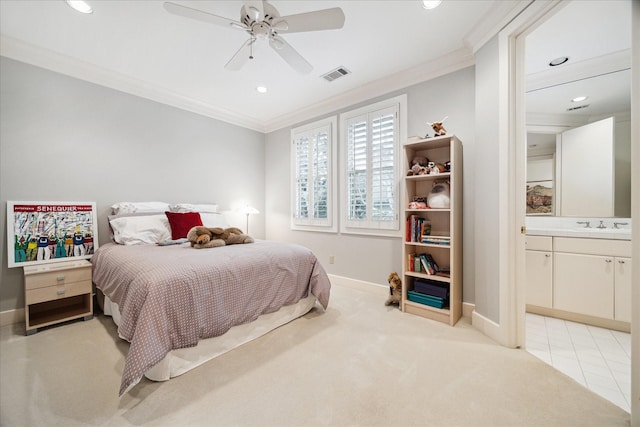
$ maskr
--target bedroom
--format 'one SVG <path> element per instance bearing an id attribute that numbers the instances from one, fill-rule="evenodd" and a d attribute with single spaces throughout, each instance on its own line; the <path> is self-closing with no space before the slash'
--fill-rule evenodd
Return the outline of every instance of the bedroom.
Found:
<path id="1" fill-rule="evenodd" d="M 287 191 L 289 184 L 288 148 L 289 128 L 285 127 L 267 131 L 227 123 L 43 69 L 10 58 L 2 54 L 2 103 L 12 101 L 11 107 L 2 107 L 2 200 L 96 200 L 103 219 L 110 205 L 124 200 L 200 201 L 204 194 L 229 212 L 229 222 L 244 227 L 244 217 L 232 210 L 245 204 L 256 206 L 261 213 L 250 218 L 250 233 L 259 238 L 303 242 L 311 247 L 332 275 L 384 285 L 388 272 L 399 268 L 400 258 L 397 239 L 296 232 L 289 231 L 289 203 Z M 495 186 L 498 172 L 487 174 L 474 183 L 474 174 L 483 167 L 474 156 L 475 145 L 488 142 L 477 135 L 477 111 L 475 102 L 480 70 L 471 63 L 459 70 L 416 84 L 381 93 L 372 100 L 383 99 L 389 94 L 404 92 L 409 94 L 409 135 L 424 133 L 424 121 L 449 115 L 448 126 L 465 142 L 465 191 L 470 205 L 479 185 Z M 474 304 L 490 320 L 501 324 L 497 300 L 502 296 L 491 271 L 473 271 L 488 260 L 472 248 L 479 246 L 474 233 L 465 233 L 465 251 L 464 302 Z M 3 266 L 0 311 L 16 310 L 22 305 L 21 272 Z M 472 230 L 485 219 L 490 230 L 497 227 L 494 217 L 499 208 L 497 200 L 487 200 L 486 209 L 477 208 L 474 216 L 466 212 L 465 229 Z M 202 153 L 211 154 L 214 172 L 206 174 L 200 159 Z M 330 111 L 338 113 L 362 104 L 364 100 Z M 101 221 L 99 234 L 104 240 L 108 234 L 105 221 Z M 30 160 L 43 163 L 25 170 Z M 438 99 L 437 103 L 424 103 L 423 98 Z M 12 144 L 14 132 L 21 136 Z M 329 256 L 334 256 L 335 264 L 329 264 Z M 489 73 L 493 64 L 485 64 Z M 4 208 L 0 216 L 5 224 Z"/>

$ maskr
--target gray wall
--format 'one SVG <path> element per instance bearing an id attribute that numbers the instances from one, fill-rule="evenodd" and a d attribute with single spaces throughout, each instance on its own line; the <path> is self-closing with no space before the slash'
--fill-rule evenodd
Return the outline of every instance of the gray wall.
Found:
<path id="1" fill-rule="evenodd" d="M 250 234 L 258 238 L 264 238 L 265 198 L 265 138 L 264 134 L 212 119 L 2 57 L 0 63 L 0 255 L 2 264 L 0 288 L 0 311 L 23 308 L 22 268 L 7 268 L 7 243 L 6 200 L 96 201 L 99 214 L 99 241 L 104 244 L 109 238 L 106 216 L 112 204 L 119 201 L 163 200 L 167 202 L 218 203 L 222 212 L 250 203 L 262 213 L 251 217 Z M 228 222 L 245 229 L 245 217 L 232 211 L 226 214 Z"/>
<path id="2" fill-rule="evenodd" d="M 507 126 L 507 123 L 499 123 L 498 99 L 499 87 L 499 55 L 498 36 L 495 36 L 476 53 L 475 73 L 475 110 L 476 118 L 475 125 L 476 145 L 483 148 L 476 150 L 474 161 L 477 168 L 474 175 L 474 181 L 477 194 L 473 210 L 475 219 L 475 312 L 499 324 L 500 320 L 499 255 L 498 234 L 500 223 L 499 212 L 501 196 L 499 192 L 500 186 L 498 170 L 495 166 L 499 160 L 499 126 Z"/>
<path id="3" fill-rule="evenodd" d="M 268 133 L 266 140 L 267 169 L 265 178 L 267 189 L 265 205 L 268 213 L 266 220 L 266 235 L 268 239 L 302 243 L 312 249 L 330 274 L 381 284 L 385 284 L 390 271 L 400 271 L 402 267 L 401 260 L 402 247 L 400 238 L 371 237 L 358 235 L 297 231 L 290 230 L 290 128 Z M 464 180 L 464 220 L 463 224 L 464 250 L 463 301 L 474 302 L 474 231 L 473 212 L 475 187 L 473 182 L 474 146 L 474 100 L 475 90 L 474 67 L 465 69 L 361 103 L 347 106 L 332 114 L 337 114 L 406 92 L 408 100 L 408 136 L 423 135 L 429 130 L 426 123 L 448 117 L 445 126 L 448 131 L 457 135 L 463 142 Z M 329 264 L 329 258 L 333 254 L 336 264 Z"/>

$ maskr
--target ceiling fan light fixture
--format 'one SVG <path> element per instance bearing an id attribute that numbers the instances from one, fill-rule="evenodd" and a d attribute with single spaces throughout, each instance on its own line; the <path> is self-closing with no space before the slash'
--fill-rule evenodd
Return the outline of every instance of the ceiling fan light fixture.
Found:
<path id="1" fill-rule="evenodd" d="M 422 6 L 423 8 L 429 10 L 434 9 L 440 5 L 441 4 L 441 0 L 423 0 L 422 2 L 421 0 Z"/>
<path id="2" fill-rule="evenodd" d="M 284 31 L 288 30 L 289 26 L 286 20 L 281 20 L 273 22 L 272 23 L 271 25 L 273 29 L 280 31 Z"/>
<path id="3" fill-rule="evenodd" d="M 567 62 L 569 59 L 568 57 L 562 56 L 564 57 L 559 57 L 554 59 L 549 62 L 549 66 L 553 67 L 561 65 Z"/>
<path id="4" fill-rule="evenodd" d="M 66 2 L 70 7 L 79 12 L 85 14 L 91 14 L 93 11 L 90 5 L 86 2 L 82 0 L 66 0 Z"/>
<path id="5" fill-rule="evenodd" d="M 276 49 L 279 50 L 280 50 L 284 47 L 284 43 L 281 39 L 274 37 L 271 40 L 271 46 Z"/>

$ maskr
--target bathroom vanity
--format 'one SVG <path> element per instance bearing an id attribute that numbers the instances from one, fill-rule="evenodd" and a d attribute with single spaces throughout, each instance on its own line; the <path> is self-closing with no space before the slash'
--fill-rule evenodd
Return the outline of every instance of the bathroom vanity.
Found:
<path id="1" fill-rule="evenodd" d="M 526 308 L 528 312 L 629 332 L 631 312 L 631 236 L 630 229 L 608 228 L 527 229 L 526 248 Z"/>

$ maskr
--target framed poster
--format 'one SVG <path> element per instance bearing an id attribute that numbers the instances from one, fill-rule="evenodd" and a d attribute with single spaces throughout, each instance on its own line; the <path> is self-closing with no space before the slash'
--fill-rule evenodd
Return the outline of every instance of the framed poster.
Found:
<path id="1" fill-rule="evenodd" d="M 98 246 L 97 225 L 97 214 L 95 202 L 59 202 L 37 201 L 21 202 L 7 201 L 7 212 L 8 267 L 21 267 L 30 265 L 91 258 Z"/>
<path id="2" fill-rule="evenodd" d="M 553 181 L 540 181 L 536 182 L 528 182 L 526 192 L 527 196 L 526 215 L 553 215 L 554 210 L 553 201 Z"/>

